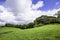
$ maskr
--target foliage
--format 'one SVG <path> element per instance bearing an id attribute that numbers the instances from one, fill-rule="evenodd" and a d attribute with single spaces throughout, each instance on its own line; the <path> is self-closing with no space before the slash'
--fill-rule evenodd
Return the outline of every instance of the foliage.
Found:
<path id="1" fill-rule="evenodd" d="M 37 19 L 33 22 L 36 24 L 49 24 L 54 23 L 58 23 L 58 21 L 56 17 L 43 15 L 41 17 L 35 18 Z"/>
<path id="2" fill-rule="evenodd" d="M 7 23 L 6 22 L 5 27 L 14 27 L 14 25 L 9 23 Z"/>
<path id="3" fill-rule="evenodd" d="M 34 25 L 34 23 L 29 23 L 28 25 L 27 23 L 27 28 L 34 28 L 35 23 Z"/>
<path id="4" fill-rule="evenodd" d="M 57 11 L 59 12 L 54 15 L 57 15 L 57 18 L 60 18 L 60 11 Z"/>

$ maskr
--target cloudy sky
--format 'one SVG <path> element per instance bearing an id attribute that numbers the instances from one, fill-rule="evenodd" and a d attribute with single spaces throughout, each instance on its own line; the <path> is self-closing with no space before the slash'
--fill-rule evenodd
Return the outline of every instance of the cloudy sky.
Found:
<path id="1" fill-rule="evenodd" d="M 0 0 L 0 25 L 4 25 L 6 23 L 19 24 L 26 24 L 27 23 L 32 22 L 38 17 L 42 15 L 47 15 L 52 16 L 56 13 L 58 13 L 56 12 L 60 10 L 60 0 Z"/>

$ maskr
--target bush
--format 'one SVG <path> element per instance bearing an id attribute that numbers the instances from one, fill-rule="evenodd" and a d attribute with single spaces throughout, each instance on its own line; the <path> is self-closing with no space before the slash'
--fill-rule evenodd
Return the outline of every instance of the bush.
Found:
<path id="1" fill-rule="evenodd" d="M 29 23 L 28 25 L 27 23 L 27 28 L 34 28 L 35 23 L 34 25 L 34 23 Z"/>
<path id="2" fill-rule="evenodd" d="M 27 25 L 25 24 L 23 25 L 21 25 L 20 28 L 23 29 L 27 29 Z"/>
<path id="3" fill-rule="evenodd" d="M 40 24 L 49 24 L 54 23 L 58 23 L 57 18 L 56 17 L 43 15 L 43 16 L 36 18 L 36 21 L 35 19 L 34 23 L 39 25 Z"/>
<path id="4" fill-rule="evenodd" d="M 6 22 L 5 27 L 14 27 L 14 25 L 9 23 L 7 23 Z"/>
<path id="5" fill-rule="evenodd" d="M 40 27 L 44 25 L 44 24 L 39 23 L 41 24 L 36 24 L 35 27 Z"/>

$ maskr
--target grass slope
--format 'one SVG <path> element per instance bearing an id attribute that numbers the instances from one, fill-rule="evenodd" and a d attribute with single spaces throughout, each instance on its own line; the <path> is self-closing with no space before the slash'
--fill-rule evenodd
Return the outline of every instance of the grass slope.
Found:
<path id="1" fill-rule="evenodd" d="M 24 29 L 24 30 L 16 28 L 9 28 L 11 27 L 7 28 L 9 27 L 0 28 L 0 40 L 60 40 L 60 24 L 52 24 L 50 25 L 46 25 L 41 27 L 29 29 Z"/>

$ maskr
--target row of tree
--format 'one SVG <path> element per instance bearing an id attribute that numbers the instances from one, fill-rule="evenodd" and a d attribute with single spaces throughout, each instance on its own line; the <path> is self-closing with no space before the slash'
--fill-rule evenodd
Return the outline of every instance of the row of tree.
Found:
<path id="1" fill-rule="evenodd" d="M 26 24 L 20 25 L 22 24 L 18 25 L 19 24 L 16 25 L 8 23 L 7 23 L 3 26 L 0 27 L 12 27 L 19 28 L 23 29 L 34 28 L 34 25 L 36 24 L 32 23 Z"/>
<path id="2" fill-rule="evenodd" d="M 32 28 L 37 27 L 44 25 L 49 24 L 59 23 L 60 25 L 60 11 L 57 12 L 59 13 L 54 14 L 58 17 L 51 16 L 43 15 L 37 18 L 36 17 L 36 21 L 35 19 L 33 23 L 26 24 L 20 25 L 22 24 L 18 25 L 15 25 L 7 23 L 6 22 L 5 26 L 2 27 L 14 27 L 24 29 Z"/>

